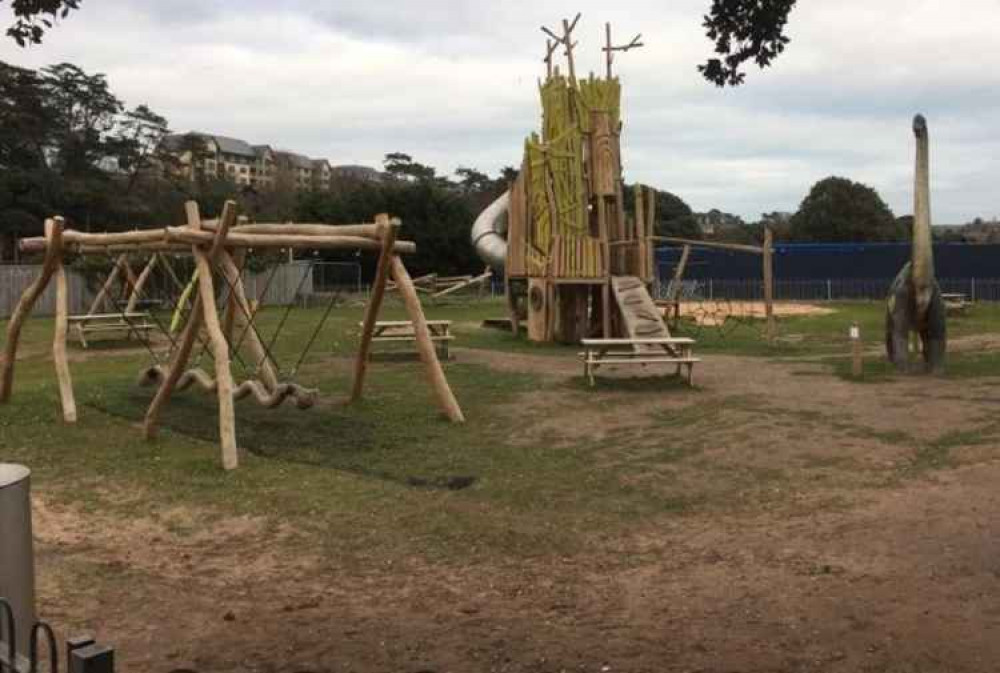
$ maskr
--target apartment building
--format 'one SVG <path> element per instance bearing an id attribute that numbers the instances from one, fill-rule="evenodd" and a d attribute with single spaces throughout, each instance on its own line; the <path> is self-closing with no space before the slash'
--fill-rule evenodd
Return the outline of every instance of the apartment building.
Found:
<path id="1" fill-rule="evenodd" d="M 191 132 L 183 134 L 173 134 L 166 137 L 162 143 L 177 161 L 174 169 L 193 180 L 200 175 L 227 178 L 239 185 L 265 189 L 290 187 L 299 190 L 327 190 L 331 188 L 340 167 L 333 166 L 327 159 L 315 159 L 290 151 L 276 149 L 266 144 L 252 145 L 240 139 L 199 132 Z M 352 170 L 363 169 L 379 175 L 374 169 L 352 166 Z"/>

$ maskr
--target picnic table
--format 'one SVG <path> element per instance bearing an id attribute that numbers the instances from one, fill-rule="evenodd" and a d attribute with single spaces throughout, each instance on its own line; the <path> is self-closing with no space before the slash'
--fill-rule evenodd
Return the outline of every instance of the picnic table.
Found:
<path id="1" fill-rule="evenodd" d="M 373 342 L 383 343 L 416 342 L 416 337 L 412 321 L 377 321 L 374 327 Z M 427 320 L 426 322 L 431 340 L 435 344 L 440 358 L 446 360 L 450 357 L 449 348 L 449 342 L 455 338 L 450 332 L 451 320 Z M 364 323 L 359 321 L 359 327 L 363 327 Z"/>
<path id="2" fill-rule="evenodd" d="M 583 339 L 581 343 L 584 349 L 579 355 L 584 363 L 584 376 L 588 378 L 591 386 L 595 385 L 594 373 L 598 367 L 607 365 L 622 366 L 644 366 L 652 364 L 676 365 L 676 375 L 681 376 L 682 369 L 686 369 L 688 385 L 693 385 L 693 366 L 702 360 L 693 356 L 692 350 L 696 340 L 680 336 L 679 338 L 625 338 L 603 339 Z"/>
<path id="3" fill-rule="evenodd" d="M 128 337 L 134 335 L 138 337 L 142 333 L 154 329 L 155 325 L 150 322 L 150 312 L 122 312 L 118 313 L 112 313 L 77 315 L 68 316 L 68 321 L 83 348 L 89 347 L 85 334 L 96 332 L 125 332 Z"/>

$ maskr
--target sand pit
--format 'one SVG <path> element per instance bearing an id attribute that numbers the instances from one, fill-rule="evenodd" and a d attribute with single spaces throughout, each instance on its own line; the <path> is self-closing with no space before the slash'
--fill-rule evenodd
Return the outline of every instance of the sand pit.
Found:
<path id="1" fill-rule="evenodd" d="M 719 325 L 728 318 L 741 319 L 765 319 L 765 304 L 761 301 L 717 300 L 703 300 L 699 301 L 681 301 L 679 305 L 679 316 L 693 320 L 696 324 L 706 326 Z M 775 317 L 812 316 L 835 314 L 835 309 L 828 308 L 805 302 L 774 302 L 773 307 Z M 669 302 L 658 302 L 668 317 L 671 309 Z"/>

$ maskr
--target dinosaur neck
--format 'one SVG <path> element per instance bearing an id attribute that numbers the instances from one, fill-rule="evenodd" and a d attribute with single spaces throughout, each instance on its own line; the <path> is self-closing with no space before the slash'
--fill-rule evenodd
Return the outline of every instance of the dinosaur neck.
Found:
<path id="1" fill-rule="evenodd" d="M 914 285 L 919 292 L 918 296 L 928 294 L 934 279 L 934 270 L 930 210 L 929 169 L 929 150 L 928 136 L 926 132 L 917 136 L 914 215 L 912 237 L 912 275 Z"/>

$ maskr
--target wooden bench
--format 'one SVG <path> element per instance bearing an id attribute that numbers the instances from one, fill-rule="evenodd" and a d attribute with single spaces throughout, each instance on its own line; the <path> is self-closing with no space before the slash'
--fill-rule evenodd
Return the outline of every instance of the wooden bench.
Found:
<path id="1" fill-rule="evenodd" d="M 416 338 L 412 321 L 377 321 L 374 328 L 373 343 L 384 343 L 415 342 Z M 449 342 L 455 338 L 450 333 L 451 321 L 445 320 L 426 320 L 431 340 L 437 348 L 440 358 L 446 360 L 450 358 L 449 347 Z M 364 323 L 359 321 L 359 325 L 363 330 Z"/>
<path id="2" fill-rule="evenodd" d="M 125 332 L 130 337 L 134 334 L 138 337 L 141 332 L 148 332 L 156 327 L 149 320 L 150 316 L 149 312 L 132 312 L 130 313 L 117 313 L 78 315 L 68 316 L 68 321 L 82 346 L 88 348 L 86 334 L 96 332 Z"/>
<path id="3" fill-rule="evenodd" d="M 687 368 L 687 383 L 693 386 L 693 365 L 702 361 L 691 354 L 695 340 L 688 338 L 657 338 L 643 339 L 620 338 L 616 339 L 582 339 L 584 351 L 579 354 L 584 364 L 584 376 L 588 378 L 591 386 L 595 385 L 594 371 L 602 365 L 630 365 L 667 364 L 676 365 L 676 375 L 680 376 L 683 368 Z"/>

